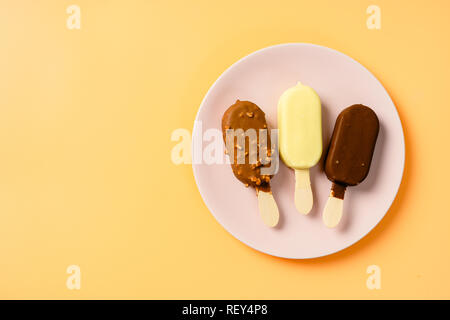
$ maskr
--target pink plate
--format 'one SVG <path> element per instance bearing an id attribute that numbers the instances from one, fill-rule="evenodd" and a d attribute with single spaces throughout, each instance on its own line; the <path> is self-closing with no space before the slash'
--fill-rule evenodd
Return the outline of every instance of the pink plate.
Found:
<path id="1" fill-rule="evenodd" d="M 314 196 L 314 208 L 307 217 L 296 212 L 294 202 L 294 172 L 280 161 L 280 169 L 272 180 L 272 189 L 280 211 L 280 223 L 275 229 L 264 225 L 259 215 L 255 190 L 246 187 L 235 178 L 228 164 L 193 163 L 193 168 L 195 179 L 202 197 L 209 209 L 220 224 L 235 237 L 252 248 L 274 256 L 296 259 L 314 258 L 335 253 L 357 242 L 375 227 L 387 212 L 397 193 L 403 174 L 405 150 L 402 126 L 396 109 L 390 97 L 379 81 L 363 66 L 351 58 L 335 50 L 313 44 L 293 43 L 273 46 L 254 52 L 235 63 L 222 74 L 206 94 L 197 115 L 193 133 L 200 136 L 209 128 L 220 129 L 223 112 L 238 99 L 253 101 L 264 111 L 270 128 L 277 128 L 277 103 L 282 92 L 299 81 L 314 88 L 321 98 L 322 106 L 324 154 L 329 141 L 337 114 L 347 106 L 358 103 L 370 106 L 378 115 L 380 122 L 380 131 L 371 168 L 368 177 L 359 185 L 347 189 L 344 205 L 344 215 L 338 227 L 330 230 L 322 223 L 321 214 L 330 191 L 331 184 L 322 170 L 322 161 L 311 170 L 311 179 Z M 203 149 L 208 145 L 209 141 L 203 141 Z M 199 151 L 194 143 L 193 154 Z"/>

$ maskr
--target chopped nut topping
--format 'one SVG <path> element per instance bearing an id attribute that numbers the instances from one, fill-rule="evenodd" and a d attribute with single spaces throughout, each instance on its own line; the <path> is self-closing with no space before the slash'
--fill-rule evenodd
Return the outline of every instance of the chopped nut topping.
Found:
<path id="1" fill-rule="evenodd" d="M 256 163 L 252 164 L 251 163 L 251 168 L 254 169 L 260 167 L 262 165 L 260 161 L 258 160 Z"/>
<path id="2" fill-rule="evenodd" d="M 253 112 L 247 112 L 246 115 L 251 118 L 255 115 L 254 114 Z"/>
<path id="3" fill-rule="evenodd" d="M 251 168 L 252 166 L 252 170 L 253 169 L 257 168 L 261 166 L 261 161 L 258 160 L 256 163 L 252 163 Z"/>

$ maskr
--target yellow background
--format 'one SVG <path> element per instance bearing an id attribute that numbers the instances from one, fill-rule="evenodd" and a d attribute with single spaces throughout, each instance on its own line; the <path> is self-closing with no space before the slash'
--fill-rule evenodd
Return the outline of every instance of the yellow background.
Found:
<path id="1" fill-rule="evenodd" d="M 449 147 L 450 41 L 450 2 L 446 0 L 402 1 L 375 0 L 283 1 L 154 1 L 72 0 L 34 1 L 0 0 L 0 298 L 252 298 L 450 298 L 450 266 Z M 406 164 L 404 178 L 396 200 L 384 220 L 362 241 L 338 254 L 310 261 L 291 261 L 273 257 L 254 251 L 232 237 L 214 220 L 201 199 L 189 165 L 176 166 L 171 161 L 171 132 L 178 127 L 191 130 L 199 104 L 210 86 L 223 71 L 238 59 L 258 49 L 285 42 L 310 42 L 334 48 L 358 60 L 376 75 L 387 89 L 396 104 L 404 127 L 406 143 Z M 382 290 L 368 290 L 366 268 L 373 264 L 380 266 L 382 273 Z M 371 3 L 381 7 L 382 30 L 368 30 L 366 9 Z M 81 30 L 68 30 L 66 7 L 75 3 L 81 7 Z M 72 264 L 81 266 L 81 290 L 68 290 L 66 268 Z"/>

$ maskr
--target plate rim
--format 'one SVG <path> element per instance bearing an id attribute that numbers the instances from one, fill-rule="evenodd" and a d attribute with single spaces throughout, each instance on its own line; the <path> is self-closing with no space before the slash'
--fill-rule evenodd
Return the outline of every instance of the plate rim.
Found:
<path id="1" fill-rule="evenodd" d="M 336 251 L 324 254 L 301 257 L 295 257 L 280 255 L 274 253 L 263 251 L 249 244 L 224 226 L 220 219 L 213 211 L 204 196 L 204 189 L 200 186 L 198 178 L 198 165 L 191 160 L 191 164 L 196 185 L 202 199 L 207 208 L 220 226 L 236 239 L 247 246 L 257 251 L 267 255 L 290 260 L 306 260 L 319 258 L 329 256 L 340 252 L 356 244 L 373 231 L 384 218 L 389 211 L 398 194 L 403 179 L 405 163 L 405 147 L 404 128 L 396 106 L 389 93 L 377 77 L 370 72 L 365 66 L 355 59 L 335 49 L 316 44 L 303 42 L 291 42 L 272 45 L 254 51 L 242 57 L 232 64 L 224 71 L 220 75 L 209 88 L 202 100 L 196 114 L 192 131 L 192 140 L 198 129 L 198 119 L 207 99 L 216 86 L 219 81 L 237 65 L 243 61 L 253 56 L 272 49 L 280 47 L 315 47 L 333 52 L 358 65 L 376 81 L 386 93 L 390 101 L 394 107 L 395 115 L 400 124 L 401 132 L 401 173 L 399 181 L 397 183 L 396 189 L 391 198 L 390 203 L 386 211 L 367 233 L 364 234 L 352 243 Z M 194 155 L 194 143 L 191 143 L 191 154 Z"/>

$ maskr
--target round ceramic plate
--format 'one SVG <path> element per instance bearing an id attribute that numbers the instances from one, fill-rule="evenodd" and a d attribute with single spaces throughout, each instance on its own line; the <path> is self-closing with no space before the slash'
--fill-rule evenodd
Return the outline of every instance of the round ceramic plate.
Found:
<path id="1" fill-rule="evenodd" d="M 235 63 L 220 76 L 207 93 L 199 109 L 194 127 L 194 136 L 201 137 L 208 129 L 215 128 L 220 130 L 222 114 L 238 99 L 253 101 L 265 112 L 269 128 L 277 128 L 277 103 L 281 94 L 299 81 L 314 88 L 320 97 L 322 104 L 323 138 L 324 151 L 327 148 L 336 118 L 343 109 L 353 104 L 363 104 L 371 107 L 376 113 L 380 121 L 380 130 L 369 175 L 360 185 L 347 188 L 344 204 L 344 214 L 339 226 L 331 230 L 323 224 L 321 215 L 330 191 L 331 184 L 323 171 L 322 161 L 311 170 L 311 180 L 314 197 L 314 207 L 307 217 L 297 212 L 294 203 L 294 171 L 284 165 L 280 159 L 280 169 L 271 182 L 273 193 L 280 211 L 280 223 L 275 229 L 264 225 L 259 215 L 255 190 L 246 187 L 235 178 L 229 165 L 220 163 L 208 164 L 197 159 L 193 166 L 194 175 L 201 195 L 208 208 L 220 224 L 236 238 L 252 248 L 274 256 L 297 259 L 313 258 L 335 253 L 357 242 L 375 227 L 386 214 L 397 193 L 403 175 L 405 149 L 401 121 L 391 98 L 378 80 L 363 66 L 351 58 L 335 50 L 313 44 L 293 43 L 273 46 L 254 52 Z M 198 154 L 207 147 L 209 141 L 204 141 L 202 147 L 194 143 L 193 154 Z"/>

